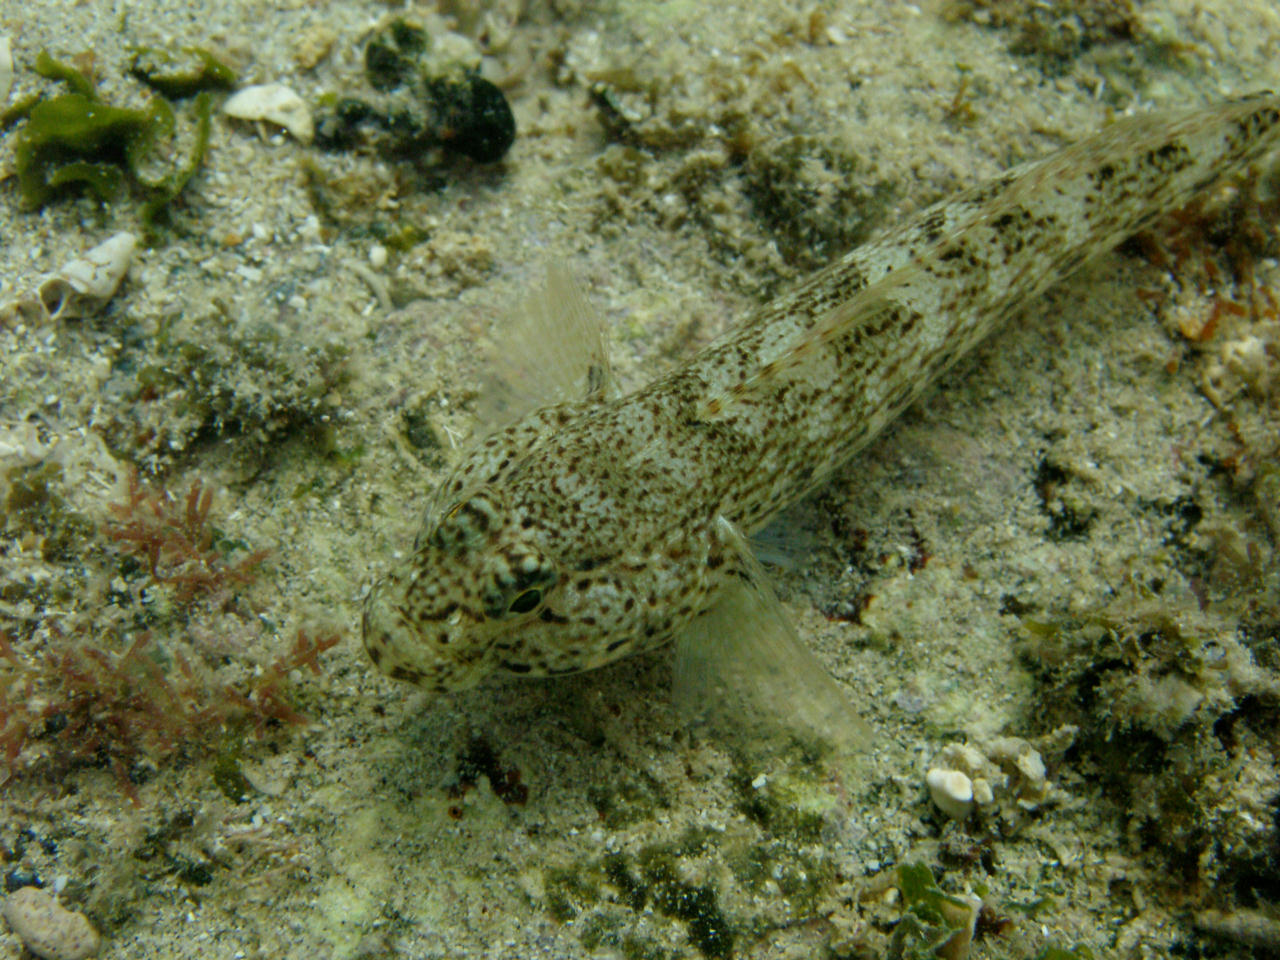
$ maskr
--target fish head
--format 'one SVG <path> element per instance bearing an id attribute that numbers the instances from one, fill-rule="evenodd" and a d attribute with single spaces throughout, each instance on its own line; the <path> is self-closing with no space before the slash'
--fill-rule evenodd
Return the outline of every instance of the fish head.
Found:
<path id="1" fill-rule="evenodd" d="M 389 571 L 370 591 L 363 613 L 363 643 L 372 662 L 388 676 L 439 692 L 469 688 L 498 667 L 502 656 L 495 643 L 536 618 L 561 577 L 556 562 L 541 549 L 531 528 L 495 486 L 484 486 L 463 496 L 426 525 L 409 558 Z"/>

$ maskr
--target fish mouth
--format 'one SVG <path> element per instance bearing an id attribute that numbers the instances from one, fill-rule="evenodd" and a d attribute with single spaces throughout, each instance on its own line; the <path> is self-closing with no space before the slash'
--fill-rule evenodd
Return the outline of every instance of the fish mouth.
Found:
<path id="1" fill-rule="evenodd" d="M 365 601 L 362 614 L 362 642 L 369 659 L 379 671 L 394 679 L 437 692 L 449 692 L 473 687 L 494 669 L 489 640 L 474 630 L 459 631 L 469 618 L 459 616 L 460 609 L 456 603 L 446 606 L 439 617 L 433 616 L 419 622 L 410 617 L 399 599 L 402 593 L 395 578 L 389 577 L 373 585 Z"/>

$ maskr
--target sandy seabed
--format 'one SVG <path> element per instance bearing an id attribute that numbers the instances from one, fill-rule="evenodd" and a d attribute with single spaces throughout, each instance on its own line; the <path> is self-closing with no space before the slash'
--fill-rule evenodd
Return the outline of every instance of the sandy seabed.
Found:
<path id="1" fill-rule="evenodd" d="M 106 102 L 140 107 L 149 93 L 127 70 L 136 47 L 205 46 L 248 83 L 283 82 L 314 107 L 363 88 L 363 44 L 379 25 L 403 15 L 469 56 L 507 93 L 519 132 L 506 159 L 489 167 L 427 156 L 417 165 L 315 149 L 275 128 L 214 116 L 208 152 L 157 245 L 141 248 L 118 295 L 96 316 L 57 322 L 12 318 L 0 328 L 0 608 L 6 724 L 34 716 L 0 800 L 6 890 L 40 880 L 96 924 L 108 958 L 912 957 L 908 926 L 928 913 L 895 872 L 900 863 L 928 864 L 943 892 L 982 900 L 971 956 L 1175 957 L 1245 957 L 1276 949 L 1280 866 L 1276 780 L 1280 608 L 1276 370 L 1275 227 L 1226 202 L 1165 225 L 1042 296 L 781 525 L 807 556 L 773 571 L 791 616 L 875 732 L 874 747 L 856 771 L 792 751 L 754 756 L 688 728 L 670 705 L 670 655 L 660 652 L 559 681 L 498 681 L 440 700 L 374 674 L 358 643 L 361 593 L 414 537 L 425 499 L 473 434 L 486 354 L 550 259 L 565 262 L 606 322 L 618 378 L 631 389 L 674 367 L 775 292 L 878 229 L 964 186 L 1088 135 L 1119 113 L 1207 103 L 1280 84 L 1280 15 L 1269 2 L 1031 3 L 463 3 L 443 7 L 325 2 L 2 3 L 0 21 L 18 66 L 9 102 L 58 89 L 31 71 L 40 50 L 82 69 Z M 122 229 L 141 233 L 137 202 L 67 198 L 27 211 L 15 181 L 17 125 L 0 139 L 0 301 L 26 295 L 42 277 Z M 156 576 L 121 531 L 132 476 L 181 507 L 194 482 L 218 492 L 208 505 L 207 589 Z M 59 659 L 90 644 L 115 666 L 143 633 L 149 661 L 180 688 L 178 739 L 162 743 L 110 725 L 157 689 L 152 671 L 111 701 L 74 700 Z M 955 743 L 990 761 L 1009 737 L 1026 741 L 1046 765 L 1042 782 L 991 765 L 1005 788 L 980 817 L 953 823 L 929 800 L 924 774 Z M 287 658 L 300 632 L 343 640 L 308 663 Z M 263 707 L 273 663 L 289 710 Z M 227 572 L 257 550 L 270 552 L 242 581 Z M 194 123 L 188 101 L 178 105 L 179 153 Z M 239 714 L 219 700 L 229 688 L 259 706 Z"/>

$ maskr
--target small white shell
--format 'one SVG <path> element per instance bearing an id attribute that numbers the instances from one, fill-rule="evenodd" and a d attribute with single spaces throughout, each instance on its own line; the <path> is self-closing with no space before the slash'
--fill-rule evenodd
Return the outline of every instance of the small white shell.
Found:
<path id="1" fill-rule="evenodd" d="M 974 808 L 974 796 L 973 783 L 967 775 L 959 771 L 934 767 L 926 773 L 926 784 L 933 802 L 944 814 L 955 820 L 965 820 Z"/>
<path id="2" fill-rule="evenodd" d="M 7 36 L 0 36 L 0 105 L 8 99 L 11 89 L 14 75 L 14 62 L 11 47 L 11 39 Z"/>
<path id="3" fill-rule="evenodd" d="M 8 896 L 0 910 L 14 932 L 33 954 L 45 960 L 83 960 L 97 953 L 100 945 L 99 935 L 84 915 L 64 908 L 48 891 L 29 886 L 20 888 Z"/>
<path id="4" fill-rule="evenodd" d="M 285 128 L 295 139 L 303 143 L 310 143 L 314 134 L 314 125 L 310 109 L 304 100 L 293 90 L 281 84 L 265 84 L 245 87 L 228 98 L 223 105 L 223 112 L 229 116 L 249 121 L 266 121 Z"/>
<path id="5" fill-rule="evenodd" d="M 112 298 L 132 262 L 136 246 L 136 236 L 127 232 L 120 232 L 47 277 L 37 287 L 36 296 L 40 307 L 49 318 L 56 320 L 84 317 L 96 313 Z"/>

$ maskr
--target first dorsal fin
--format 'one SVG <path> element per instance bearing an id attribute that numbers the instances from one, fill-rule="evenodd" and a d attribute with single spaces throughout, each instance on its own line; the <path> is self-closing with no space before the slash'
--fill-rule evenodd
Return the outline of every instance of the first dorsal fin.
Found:
<path id="1" fill-rule="evenodd" d="M 568 401 L 605 400 L 616 395 L 603 326 L 565 266 L 554 261 L 548 264 L 546 283 L 527 297 L 511 321 L 493 330 L 490 364 L 491 370 L 481 403 L 480 416 L 492 427 L 503 426 L 540 407 Z"/>

